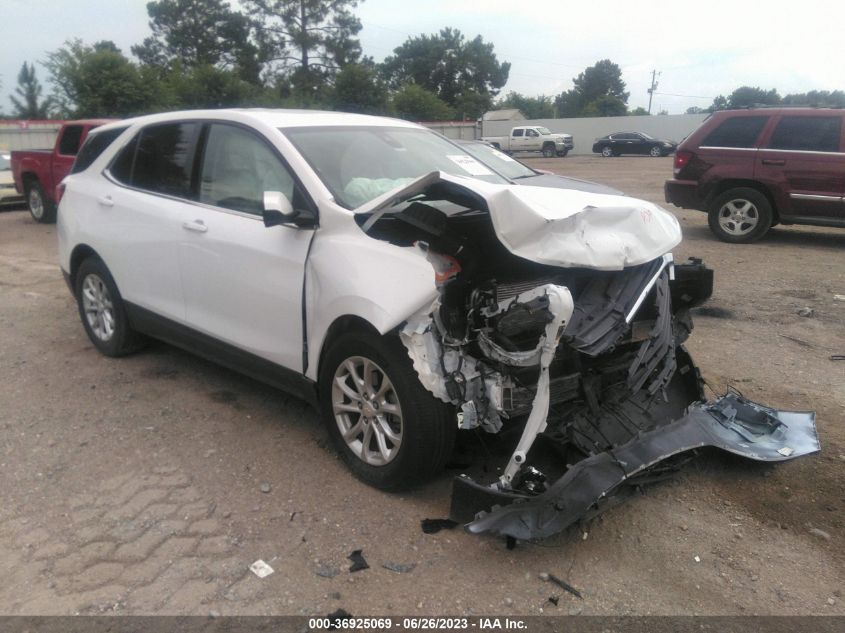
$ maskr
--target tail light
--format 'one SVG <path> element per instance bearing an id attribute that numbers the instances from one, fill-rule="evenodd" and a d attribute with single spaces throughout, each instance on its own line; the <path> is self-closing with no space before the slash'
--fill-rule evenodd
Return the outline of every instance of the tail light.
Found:
<path id="1" fill-rule="evenodd" d="M 55 199 L 57 206 L 62 198 L 66 188 L 66 186 L 64 182 L 57 184 L 55 191 Z"/>
<path id="2" fill-rule="evenodd" d="M 675 176 L 679 175 L 680 171 L 687 165 L 694 156 L 693 152 L 688 151 L 684 150 L 679 150 L 681 151 L 676 151 L 674 159 L 674 168 L 673 172 Z"/>

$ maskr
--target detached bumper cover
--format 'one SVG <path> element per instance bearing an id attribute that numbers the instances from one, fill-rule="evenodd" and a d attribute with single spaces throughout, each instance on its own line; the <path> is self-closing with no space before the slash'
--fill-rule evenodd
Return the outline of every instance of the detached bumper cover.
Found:
<path id="1" fill-rule="evenodd" d="M 597 454 L 578 462 L 543 494 L 532 497 L 516 497 L 512 494 L 499 494 L 464 478 L 455 480 L 455 494 L 466 498 L 475 492 L 479 498 L 510 504 L 480 513 L 465 528 L 472 533 L 493 533 L 525 540 L 548 537 L 565 529 L 589 513 L 597 503 L 610 496 L 624 482 L 674 455 L 697 448 L 711 446 L 757 461 L 778 462 L 820 451 L 814 412 L 793 412 L 776 410 L 748 401 L 733 392 L 713 402 L 693 404 L 684 416 L 658 429 L 646 433 L 612 450 Z"/>

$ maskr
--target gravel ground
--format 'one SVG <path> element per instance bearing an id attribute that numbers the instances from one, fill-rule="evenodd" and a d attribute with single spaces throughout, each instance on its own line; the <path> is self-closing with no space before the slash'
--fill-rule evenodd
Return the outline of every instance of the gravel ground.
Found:
<path id="1" fill-rule="evenodd" d="M 56 263 L 56 228 L 34 224 L 25 211 L 0 212 L 0 578 L 0 614 L 145 613 L 194 614 L 325 614 L 341 607 L 353 614 L 845 614 L 845 543 L 843 467 L 845 463 L 845 363 L 828 358 L 845 352 L 845 303 L 833 299 L 845 291 L 845 230 L 779 226 L 763 241 L 746 247 L 723 244 L 711 237 L 703 213 L 675 209 L 686 235 L 675 257 L 700 256 L 716 270 L 716 290 L 688 345 L 714 390 L 733 383 L 747 396 L 780 408 L 817 411 L 823 453 L 773 468 L 714 453 L 698 457 L 682 475 L 586 525 L 546 541 L 506 550 L 501 539 L 469 536 L 459 530 L 423 535 L 419 520 L 447 515 L 451 472 L 423 489 L 401 495 L 383 494 L 356 482 L 332 453 L 315 414 L 303 404 L 269 388 L 160 343 L 120 361 L 100 356 L 88 342 Z M 526 159 L 534 166 L 611 184 L 635 196 L 662 203 L 662 182 L 671 172 L 671 159 L 571 157 L 562 159 Z M 537 576 L 550 571 L 581 590 L 581 600 Z M 360 548 L 371 568 L 350 574 L 348 554 Z M 276 570 L 261 580 L 247 569 L 258 558 Z M 414 566 L 403 574 L 386 568 L 385 563 Z M 810 318 L 796 313 L 805 306 L 814 310 Z"/>

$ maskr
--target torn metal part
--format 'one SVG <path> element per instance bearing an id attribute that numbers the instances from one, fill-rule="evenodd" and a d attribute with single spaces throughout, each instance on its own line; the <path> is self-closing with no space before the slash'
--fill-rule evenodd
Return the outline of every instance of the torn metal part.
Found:
<path id="1" fill-rule="evenodd" d="M 459 346 L 445 346 L 432 316 L 438 310 L 439 302 L 435 302 L 433 306 L 409 319 L 399 335 L 411 358 L 415 369 L 424 387 L 442 401 L 454 404 L 461 408 L 460 428 L 470 429 L 481 426 L 489 432 L 498 432 L 502 424 L 499 413 L 502 409 L 501 396 L 504 379 L 502 375 L 475 358 L 464 352 Z"/>
<path id="2" fill-rule="evenodd" d="M 518 304 L 531 299 L 540 293 L 548 299 L 548 311 L 552 318 L 545 327 L 544 333 L 535 349 L 539 357 L 539 374 L 534 402 L 522 435 L 500 479 L 502 486 L 510 486 L 514 477 L 525 462 L 525 458 L 537 435 L 546 428 L 549 405 L 550 384 L 549 367 L 554 358 L 563 328 L 575 308 L 569 289 L 553 285 L 547 285 L 520 295 L 513 301 Z"/>
<path id="3" fill-rule="evenodd" d="M 816 430 L 814 413 L 775 410 L 749 401 L 734 393 L 730 393 L 714 401 L 693 404 L 686 414 L 667 425 L 645 433 L 618 447 L 589 457 L 575 464 L 543 494 L 535 497 L 508 495 L 509 504 L 481 512 L 465 528 L 472 533 L 493 533 L 521 539 L 545 538 L 565 529 L 583 517 L 597 504 L 608 497 L 623 483 L 674 455 L 697 448 L 711 446 L 757 461 L 778 462 L 817 452 L 820 448 Z M 479 486 L 465 478 L 455 482 L 456 486 Z M 792 451 L 788 456 L 779 451 L 788 446 Z"/>

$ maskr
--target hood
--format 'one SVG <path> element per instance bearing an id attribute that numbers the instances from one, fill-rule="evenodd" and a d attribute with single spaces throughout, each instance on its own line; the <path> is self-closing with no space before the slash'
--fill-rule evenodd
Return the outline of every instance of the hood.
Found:
<path id="1" fill-rule="evenodd" d="M 449 175 L 442 172 L 432 172 L 380 196 L 354 210 L 355 214 L 372 214 L 362 226 L 365 233 L 383 215 L 391 212 L 396 205 L 426 191 L 430 187 L 439 183 L 487 206 L 498 239 L 511 253 L 528 260 L 559 267 L 585 267 L 600 270 L 616 270 L 649 262 L 668 252 L 681 241 L 681 231 L 677 218 L 653 203 L 624 196 L 582 191 L 525 185 L 497 185 L 474 179 Z"/>

